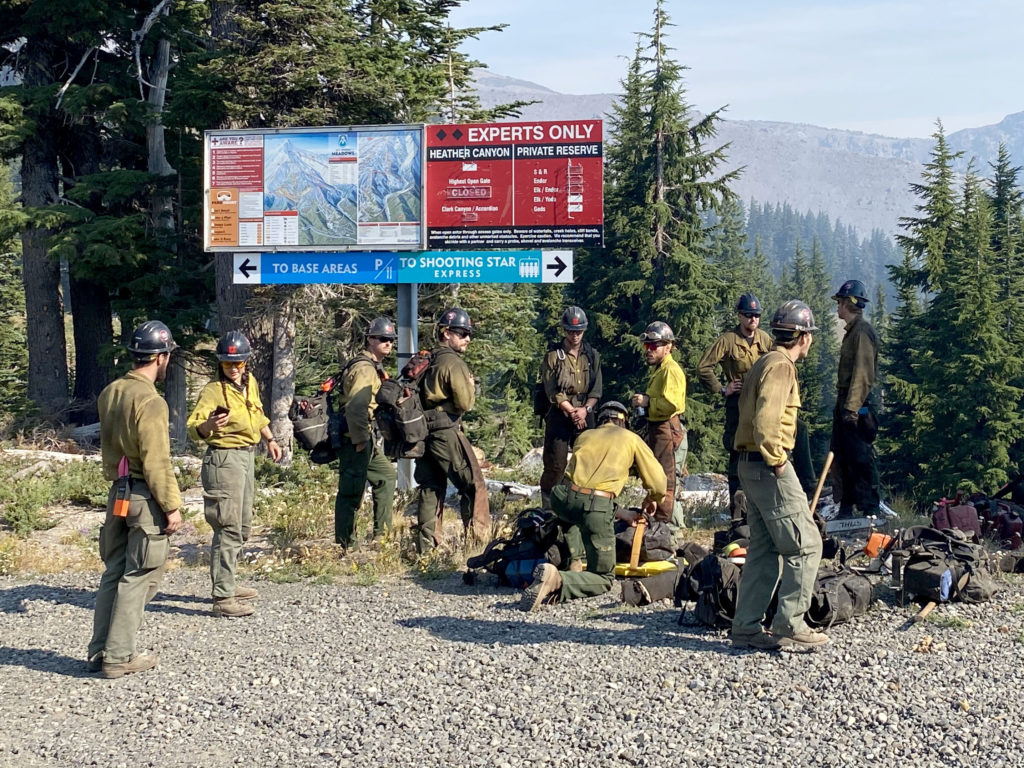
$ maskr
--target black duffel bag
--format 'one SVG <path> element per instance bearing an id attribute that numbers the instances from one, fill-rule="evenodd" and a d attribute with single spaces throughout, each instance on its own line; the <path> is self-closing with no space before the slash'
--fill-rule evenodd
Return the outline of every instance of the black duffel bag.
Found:
<path id="1" fill-rule="evenodd" d="M 872 597 L 872 584 L 867 577 L 851 570 L 844 565 L 835 570 L 825 569 L 819 571 L 813 589 L 811 604 L 805 616 L 807 623 L 813 627 L 829 627 L 849 620 L 853 617 L 865 613 L 870 606 Z"/>

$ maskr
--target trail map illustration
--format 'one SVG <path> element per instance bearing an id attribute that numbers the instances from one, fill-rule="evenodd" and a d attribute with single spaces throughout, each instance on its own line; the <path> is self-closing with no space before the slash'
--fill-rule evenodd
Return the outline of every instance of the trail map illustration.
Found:
<path id="1" fill-rule="evenodd" d="M 209 132 L 208 139 L 208 205 L 207 248 L 213 250 L 262 250 L 278 247 L 315 250 L 352 247 L 415 247 L 422 239 L 422 167 L 421 130 L 411 126 L 390 130 L 346 130 L 258 133 Z"/>

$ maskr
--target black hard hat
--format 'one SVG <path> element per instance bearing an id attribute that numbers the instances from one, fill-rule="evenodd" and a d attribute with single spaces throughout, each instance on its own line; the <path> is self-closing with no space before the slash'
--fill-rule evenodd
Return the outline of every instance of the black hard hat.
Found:
<path id="1" fill-rule="evenodd" d="M 744 293 L 739 298 L 736 305 L 735 310 L 740 313 L 752 314 L 759 317 L 762 313 L 762 306 L 758 298 L 754 295 L 750 293 Z"/>
<path id="2" fill-rule="evenodd" d="M 809 333 L 817 330 L 811 309 L 802 301 L 793 299 L 786 302 L 777 310 L 771 322 L 771 328 L 776 339 L 783 341 L 790 341 L 800 333 Z"/>
<path id="3" fill-rule="evenodd" d="M 438 328 L 460 329 L 468 333 L 472 333 L 472 327 L 470 317 L 464 309 L 457 307 L 454 307 L 444 310 L 438 320 Z"/>
<path id="4" fill-rule="evenodd" d="M 674 334 L 671 328 L 665 323 L 661 321 L 656 321 L 649 324 L 641 336 L 641 340 L 644 342 L 662 341 L 671 342 L 675 340 Z"/>
<path id="5" fill-rule="evenodd" d="M 628 426 L 628 410 L 623 404 L 617 401 L 607 401 L 599 407 L 596 419 L 598 424 L 612 420 L 619 422 L 624 426 Z"/>
<path id="6" fill-rule="evenodd" d="M 397 340 L 397 333 L 394 323 L 389 318 L 381 316 L 374 319 L 371 323 L 366 334 L 367 337 L 373 337 L 393 341 Z"/>
<path id="7" fill-rule="evenodd" d="M 240 331 L 234 330 L 226 333 L 219 339 L 216 349 L 216 354 L 219 361 L 224 362 L 245 362 L 251 355 L 251 348 L 248 339 Z"/>
<path id="8" fill-rule="evenodd" d="M 131 340 L 127 348 L 129 352 L 138 357 L 146 357 L 170 352 L 177 348 L 169 329 L 162 321 L 146 321 L 137 327 L 132 334 Z"/>
<path id="9" fill-rule="evenodd" d="M 852 298 L 857 301 L 857 305 L 861 307 L 868 302 L 867 294 L 865 285 L 860 280 L 846 280 L 832 297 L 833 299 Z"/>
<path id="10" fill-rule="evenodd" d="M 569 306 L 563 313 L 560 323 L 561 327 L 565 330 L 580 331 L 585 331 L 588 326 L 588 321 L 586 315 L 582 309 L 577 306 Z"/>

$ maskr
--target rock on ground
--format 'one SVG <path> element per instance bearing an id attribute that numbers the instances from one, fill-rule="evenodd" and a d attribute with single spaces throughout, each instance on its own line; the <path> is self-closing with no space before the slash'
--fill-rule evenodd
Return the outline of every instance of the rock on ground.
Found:
<path id="1" fill-rule="evenodd" d="M 365 588 L 255 582 L 261 595 L 255 616 L 229 621 L 209 614 L 209 581 L 203 570 L 185 568 L 170 572 L 144 620 L 139 647 L 161 653 L 159 667 L 112 682 L 86 673 L 83 660 L 90 633 L 97 574 L 63 574 L 35 579 L 0 577 L 0 766 L 443 766 L 872 766 L 1021 766 L 1020 723 L 1024 721 L 1024 698 L 1018 695 L 1024 635 L 1024 589 L 1013 576 L 992 604 L 939 606 L 932 621 L 906 627 L 912 608 L 904 608 L 880 585 L 875 608 L 852 623 L 830 629 L 834 643 L 815 653 L 777 655 L 735 651 L 721 632 L 677 622 L 679 611 L 666 602 L 641 609 L 625 609 L 616 593 L 524 615 L 516 609 L 519 593 L 490 584 L 464 586 L 458 574 L 431 581 L 393 579 Z"/>

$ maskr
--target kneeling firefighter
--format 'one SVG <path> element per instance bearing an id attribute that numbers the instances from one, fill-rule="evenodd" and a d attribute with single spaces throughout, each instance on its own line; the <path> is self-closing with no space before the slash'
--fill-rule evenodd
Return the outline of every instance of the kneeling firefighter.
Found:
<path id="1" fill-rule="evenodd" d="M 666 474 L 651 450 L 640 437 L 628 429 L 627 408 L 619 402 L 609 401 L 599 408 L 596 429 L 585 431 L 577 438 L 563 482 L 552 489 L 551 502 L 557 517 L 577 530 L 586 554 L 586 571 L 561 572 L 553 565 L 544 562 L 535 568 L 531 585 L 527 589 L 519 606 L 525 611 L 536 611 L 547 599 L 555 602 L 600 595 L 610 590 L 614 579 L 615 553 L 614 520 L 617 514 L 616 499 L 625 485 L 631 468 L 635 467 L 648 494 L 643 504 L 644 510 L 653 513 L 666 494 Z M 632 520 L 632 513 L 626 512 L 617 516 Z"/>

